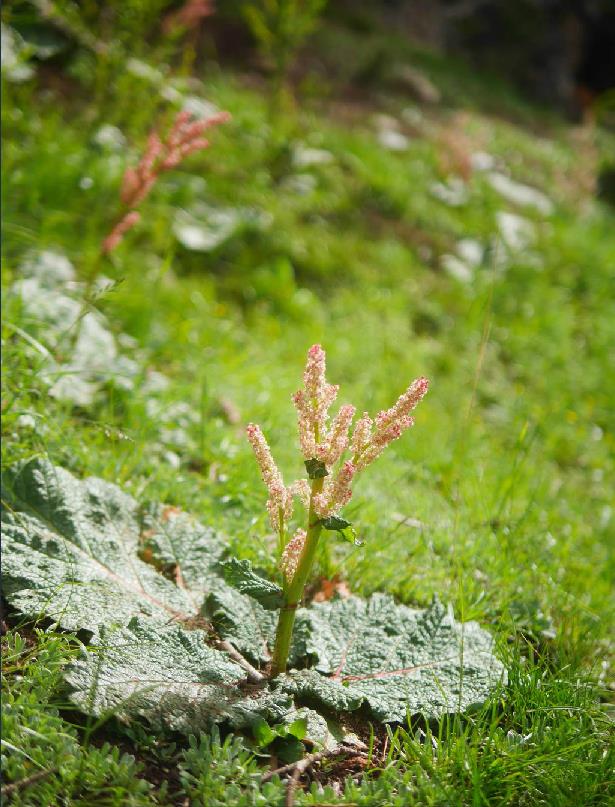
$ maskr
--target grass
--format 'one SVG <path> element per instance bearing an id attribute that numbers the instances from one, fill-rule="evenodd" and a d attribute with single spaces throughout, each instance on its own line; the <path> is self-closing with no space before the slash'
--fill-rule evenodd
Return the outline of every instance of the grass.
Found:
<path id="1" fill-rule="evenodd" d="M 340 574 L 357 594 L 386 590 L 407 603 L 426 605 L 434 592 L 451 602 L 459 619 L 478 619 L 492 631 L 509 669 L 509 686 L 476 714 L 431 725 L 394 729 L 358 784 L 333 768 L 324 790 L 314 785 L 297 802 L 369 805 L 603 805 L 613 797 L 608 690 L 612 683 L 612 504 L 614 383 L 610 360 L 615 329 L 613 212 L 588 198 L 572 130 L 505 92 L 495 114 L 499 86 L 473 74 L 465 96 L 457 65 L 426 54 L 416 60 L 445 88 L 443 105 L 418 111 L 421 124 L 401 124 L 411 137 L 406 152 L 389 152 L 378 143 L 372 118 L 377 111 L 402 118 L 409 101 L 375 81 L 362 99 L 350 102 L 333 83 L 328 101 L 313 100 L 271 128 L 262 89 L 229 70 L 208 66 L 205 96 L 233 113 L 233 122 L 213 133 L 211 149 L 162 181 L 144 206 L 144 224 L 128 236 L 111 262 L 99 263 L 98 248 L 115 215 L 119 180 L 127 159 L 138 152 L 153 121 L 169 120 L 172 110 L 146 82 L 120 69 L 107 84 L 89 79 L 92 56 L 82 54 L 64 71 L 46 69 L 32 82 L 5 85 L 3 291 L 3 462 L 42 453 L 81 475 L 99 475 L 138 495 L 178 505 L 225 532 L 237 553 L 274 571 L 274 540 L 265 521 L 264 494 L 240 424 L 261 422 L 285 473 L 299 473 L 290 393 L 297 387 L 306 348 L 318 340 L 328 349 L 330 377 L 342 385 L 343 399 L 372 412 L 388 404 L 419 373 L 430 377 L 433 388 L 417 415 L 417 425 L 359 483 L 349 514 L 366 543 L 359 549 L 335 544 L 320 560 L 321 575 Z M 260 784 L 260 770 L 240 738 L 151 736 L 146 726 L 92 725 L 70 709 L 60 672 L 78 650 L 78 641 L 10 615 L 4 646 L 4 779 L 10 786 L 44 770 L 45 776 L 8 794 L 9 803 L 28 805 L 283 804 L 281 783 Z M 90 408 L 75 408 L 49 397 L 30 339 L 54 348 L 47 328 L 12 291 L 26 256 L 42 248 L 64 251 L 86 284 L 101 272 L 115 283 L 109 291 L 88 296 L 87 307 L 100 309 L 138 367 L 134 390 L 107 383 Z M 468 203 L 451 208 L 434 197 L 429 187 L 443 177 L 441 132 L 462 133 L 464 147 L 488 151 L 518 179 L 545 190 L 556 206 L 548 218 L 504 203 L 479 172 L 470 179 Z M 520 212 L 535 225 L 536 243 L 500 264 L 492 250 L 468 284 L 441 270 L 439 257 L 466 236 L 492 244 L 498 210 Z M 199 205 L 252 211 L 236 235 L 209 253 L 190 252 L 179 244 L 172 229 L 179 208 L 199 211 Z M 297 168 L 288 142 L 298 141 L 331 152 L 332 163 Z M 130 146 L 116 154 L 94 144 L 93 136 L 103 122 L 121 127 Z M 318 40 L 324 62 L 337 56 L 327 27 Z M 165 374 L 168 386 L 156 390 L 151 371 Z M 613 141 L 600 132 L 598 150 Z"/>

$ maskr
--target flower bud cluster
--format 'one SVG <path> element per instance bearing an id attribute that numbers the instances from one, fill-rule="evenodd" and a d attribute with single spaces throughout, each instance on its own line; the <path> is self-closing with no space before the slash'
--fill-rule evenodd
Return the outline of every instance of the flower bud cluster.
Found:
<path id="1" fill-rule="evenodd" d="M 246 428 L 248 439 L 252 446 L 257 463 L 260 469 L 262 478 L 269 492 L 269 497 L 267 504 L 271 525 L 276 532 L 282 528 L 281 518 L 285 524 L 292 518 L 293 510 L 293 497 L 297 495 L 308 507 L 309 501 L 309 485 L 306 479 L 298 480 L 287 487 L 284 484 L 283 478 L 274 460 L 265 436 L 259 426 L 251 423 Z"/>
<path id="2" fill-rule="evenodd" d="M 351 449 L 353 453 L 353 459 L 359 471 L 364 469 L 380 456 L 384 449 L 392 442 L 397 439 L 409 428 L 414 424 L 414 419 L 409 414 L 418 404 L 427 392 L 430 384 L 426 378 L 422 377 L 413 382 L 390 409 L 378 413 L 374 423 L 366 412 L 357 423 L 351 441 Z"/>
<path id="3" fill-rule="evenodd" d="M 314 496 L 313 503 L 314 509 L 320 517 L 324 517 L 338 513 L 350 500 L 352 493 L 351 483 L 357 471 L 357 467 L 350 461 L 346 461 L 342 466 L 336 475 L 331 481 L 327 480 L 321 493 Z"/>
<path id="4" fill-rule="evenodd" d="M 291 582 L 296 572 L 307 535 L 306 531 L 302 529 L 298 529 L 295 533 L 293 537 L 288 543 L 285 548 L 280 561 L 280 567 L 287 581 Z"/>

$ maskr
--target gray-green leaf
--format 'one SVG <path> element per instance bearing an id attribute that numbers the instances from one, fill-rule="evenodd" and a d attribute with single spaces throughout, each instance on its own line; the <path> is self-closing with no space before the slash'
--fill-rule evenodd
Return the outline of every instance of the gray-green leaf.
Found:
<path id="1" fill-rule="evenodd" d="M 198 732 L 214 723 L 226 722 L 236 729 L 251 726 L 259 717 L 270 723 L 282 722 L 293 707 L 291 697 L 280 691 L 272 692 L 265 686 L 245 684 L 245 671 L 221 652 L 206 645 L 207 637 L 201 630 L 189 631 L 175 625 L 164 628 L 135 620 L 128 627 L 104 634 L 104 640 L 69 667 L 66 677 L 72 690 L 71 698 L 84 712 L 98 716 L 113 714 L 124 721 L 139 716 L 147 719 L 153 726 L 186 733 Z"/>
<path id="2" fill-rule="evenodd" d="M 3 562 L 3 583 L 5 596 L 14 607 L 31 617 L 47 616 L 68 630 L 88 630 L 96 634 L 101 625 L 125 625 L 133 616 L 141 616 L 160 624 L 191 619 L 199 612 L 203 598 L 177 586 L 138 557 L 140 523 L 137 503 L 116 486 L 95 478 L 79 481 L 67 471 L 39 457 L 11 468 L 3 478 L 2 500 Z"/>
<path id="3" fill-rule="evenodd" d="M 219 564 L 226 582 L 240 592 L 248 595 L 256 600 L 267 610 L 275 610 L 280 608 L 283 604 L 282 590 L 279 586 L 263 577 L 255 572 L 250 561 L 232 558 Z"/>
<path id="4" fill-rule="evenodd" d="M 290 676 L 284 685 L 288 691 L 303 698 L 312 697 L 330 708 L 352 709 L 356 700 L 364 701 L 375 718 L 383 722 L 403 722 L 408 714 L 420 713 L 429 718 L 465 710 L 484 701 L 498 684 L 506 680 L 504 667 L 492 654 L 493 638 L 475 622 L 457 623 L 451 611 L 436 600 L 425 611 L 416 611 L 394 602 L 390 596 L 376 594 L 366 601 L 355 597 L 315 605 L 305 613 L 311 628 L 307 651 L 316 661 L 316 670 L 329 676 L 323 680 L 315 677 L 315 671 L 303 671 Z"/>

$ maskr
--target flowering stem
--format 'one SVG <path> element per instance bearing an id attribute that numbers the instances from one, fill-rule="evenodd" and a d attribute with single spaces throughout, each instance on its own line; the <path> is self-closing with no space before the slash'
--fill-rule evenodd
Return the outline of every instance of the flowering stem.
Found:
<path id="1" fill-rule="evenodd" d="M 289 584 L 285 585 L 284 596 L 285 602 L 280 612 L 276 634 L 272 665 L 271 676 L 274 677 L 286 671 L 288 657 L 295 618 L 296 610 L 302 598 L 304 587 L 313 565 L 322 526 L 313 505 L 314 497 L 322 491 L 324 479 L 320 478 L 312 481 L 311 490 L 307 534 L 295 574 Z"/>

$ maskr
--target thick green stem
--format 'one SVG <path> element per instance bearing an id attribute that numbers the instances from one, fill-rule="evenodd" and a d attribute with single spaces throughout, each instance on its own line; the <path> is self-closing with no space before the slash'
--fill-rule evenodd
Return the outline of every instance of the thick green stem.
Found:
<path id="1" fill-rule="evenodd" d="M 296 610 L 302 598 L 304 587 L 312 568 L 322 527 L 318 515 L 314 512 L 313 502 L 314 496 L 322 491 L 324 479 L 315 479 L 312 483 L 308 521 L 308 528 L 306 538 L 296 571 L 292 580 L 285 589 L 285 603 L 280 612 L 276 634 L 271 673 L 272 678 L 286 671 L 288 657 L 295 618 Z"/>

